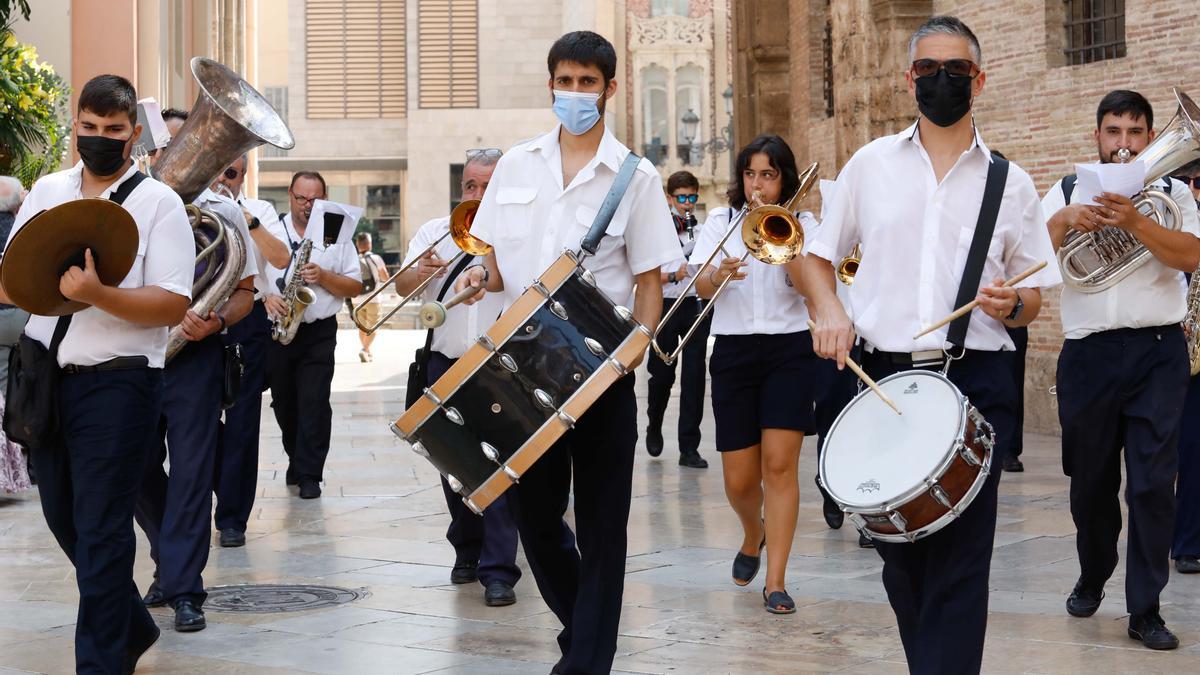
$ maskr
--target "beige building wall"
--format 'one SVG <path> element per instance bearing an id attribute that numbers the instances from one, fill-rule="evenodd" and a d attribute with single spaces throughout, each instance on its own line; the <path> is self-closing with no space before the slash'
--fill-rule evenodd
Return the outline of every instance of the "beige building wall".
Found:
<path id="1" fill-rule="evenodd" d="M 25 21 L 19 17 L 14 24 L 13 31 L 19 41 L 36 46 L 41 61 L 52 65 L 57 73 L 67 81 L 71 82 L 72 69 L 71 56 L 71 32 L 63 29 L 70 22 L 72 0 L 38 0 L 32 7 L 31 21 Z"/>

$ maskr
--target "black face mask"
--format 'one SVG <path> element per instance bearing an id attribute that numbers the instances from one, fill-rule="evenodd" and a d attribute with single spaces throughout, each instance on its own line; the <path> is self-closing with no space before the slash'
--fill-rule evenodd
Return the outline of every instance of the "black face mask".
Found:
<path id="1" fill-rule="evenodd" d="M 928 120 L 941 127 L 948 127 L 959 121 L 971 109 L 971 95 L 972 79 L 964 76 L 952 77 L 942 68 L 935 76 L 929 76 L 916 79 L 916 98 L 919 110 Z"/>
<path id="2" fill-rule="evenodd" d="M 126 160 L 124 152 L 129 139 L 121 140 L 97 135 L 93 136 L 78 136 L 76 141 L 79 154 L 86 168 L 96 176 L 111 176 L 121 169 Z"/>

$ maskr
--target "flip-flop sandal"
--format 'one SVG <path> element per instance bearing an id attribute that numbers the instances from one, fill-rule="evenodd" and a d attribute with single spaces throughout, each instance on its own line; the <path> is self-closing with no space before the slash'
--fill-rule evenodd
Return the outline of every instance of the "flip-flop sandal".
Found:
<path id="1" fill-rule="evenodd" d="M 745 586 L 752 582 L 757 575 L 761 565 L 761 552 L 765 546 L 766 542 L 765 534 L 763 540 L 759 548 L 759 555 L 755 556 L 746 555 L 739 551 L 735 557 L 732 568 L 732 574 L 733 582 L 739 586 Z"/>
<path id="2" fill-rule="evenodd" d="M 795 613 L 796 609 L 794 601 L 786 591 L 777 591 L 773 592 L 768 595 L 765 587 L 763 590 L 764 606 L 767 612 L 774 614 L 791 614 Z"/>

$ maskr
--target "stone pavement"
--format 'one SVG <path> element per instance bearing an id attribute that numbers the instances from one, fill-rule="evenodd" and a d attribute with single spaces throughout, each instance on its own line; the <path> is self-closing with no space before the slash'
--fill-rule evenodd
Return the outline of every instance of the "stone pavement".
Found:
<path id="1" fill-rule="evenodd" d="M 400 413 L 408 358 L 423 336 L 415 331 L 385 331 L 376 342 L 377 362 L 361 364 L 355 334 L 341 331 L 334 391 L 334 438 L 323 498 L 301 502 L 283 483 L 284 460 L 275 423 L 265 405 L 259 497 L 244 549 L 213 549 L 205 584 L 307 583 L 363 590 L 366 597 L 338 607 L 295 613 L 208 613 L 209 629 L 195 634 L 173 633 L 169 609 L 153 610 L 165 632 L 144 659 L 139 673 L 546 673 L 558 656 L 554 639 L 559 624 L 541 601 L 529 574 L 517 585 L 518 603 L 501 609 L 484 607 L 481 587 L 448 584 L 453 552 L 445 541 L 446 509 L 434 469 L 393 438 L 386 425 Z M 880 563 L 875 553 L 858 549 L 854 529 L 828 530 L 821 519 L 819 496 L 812 485 L 815 463 L 813 443 L 807 442 L 801 460 L 801 509 L 787 582 L 799 609 L 795 615 L 778 617 L 763 612 L 758 582 L 740 589 L 729 581 L 729 564 L 742 536 L 724 497 L 718 455 L 711 449 L 712 421 L 706 418 L 704 454 L 714 466 L 704 471 L 677 467 L 671 445 L 659 460 L 639 449 L 634 481 L 624 613 L 615 669 L 640 673 L 906 673 L 895 625 L 879 579 Z M 1152 653 L 1126 638 L 1122 564 L 1098 613 L 1090 619 L 1070 619 L 1062 604 L 1077 574 L 1066 489 L 1053 437 L 1026 438 L 1026 473 L 1004 475 L 991 583 L 991 614 L 984 671 L 998 673 L 1183 673 L 1200 671 L 1200 580 L 1172 573 L 1161 613 L 1183 641 L 1179 651 Z M 73 668 L 72 639 L 77 594 L 71 568 L 47 532 L 34 493 L 0 498 L 0 672 L 68 672 Z M 152 572 L 144 540 L 140 540 L 136 579 L 144 590 Z"/>

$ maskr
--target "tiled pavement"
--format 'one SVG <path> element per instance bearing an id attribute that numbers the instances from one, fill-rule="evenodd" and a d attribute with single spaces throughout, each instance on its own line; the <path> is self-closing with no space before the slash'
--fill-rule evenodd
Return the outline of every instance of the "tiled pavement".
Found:
<path id="1" fill-rule="evenodd" d="M 283 483 L 284 460 L 274 422 L 266 406 L 259 497 L 244 549 L 213 549 L 205 580 L 208 586 L 253 583 L 310 583 L 366 590 L 366 597 L 341 607 L 297 613 L 257 614 L 209 612 L 209 629 L 192 635 L 171 632 L 169 609 L 153 610 L 165 631 L 138 671 L 150 673 L 545 673 L 556 659 L 556 620 L 539 598 L 530 575 L 517 584 L 518 602 L 508 608 L 485 608 L 480 587 L 448 584 L 453 554 L 443 538 L 447 517 L 435 470 L 393 438 L 386 424 L 400 412 L 407 361 L 422 335 L 409 331 L 384 332 L 376 343 L 377 361 L 361 365 L 353 333 L 339 333 L 333 448 L 323 499 L 301 502 Z M 725 502 L 717 453 L 701 448 L 714 466 L 705 471 L 676 467 L 671 447 L 656 461 L 639 449 L 635 474 L 624 612 L 615 669 L 641 673 L 906 672 L 894 623 L 880 581 L 877 555 L 857 548 L 854 530 L 829 531 L 821 519 L 818 496 L 811 482 L 816 459 L 810 441 L 801 456 L 801 510 L 787 582 L 799 608 L 794 616 L 775 617 L 763 612 L 758 585 L 737 589 L 729 580 L 729 566 L 740 537 L 736 520 Z M 1084 620 L 1067 617 L 1062 603 L 1077 574 L 1066 492 L 1054 438 L 1030 436 L 1026 440 L 1026 474 L 1004 476 L 991 584 L 991 613 L 984 670 L 997 673 L 1200 673 L 1200 580 L 1172 573 L 1162 613 L 1182 639 L 1181 649 L 1170 653 L 1150 653 L 1125 636 L 1123 572 L 1119 570 L 1097 615 Z M 70 672 L 76 593 L 72 570 L 46 530 L 34 493 L 0 498 L 0 672 Z M 150 580 L 151 566 L 142 540 L 136 572 L 142 588 Z M 706 442 L 711 443 L 711 419 L 705 419 Z"/>

